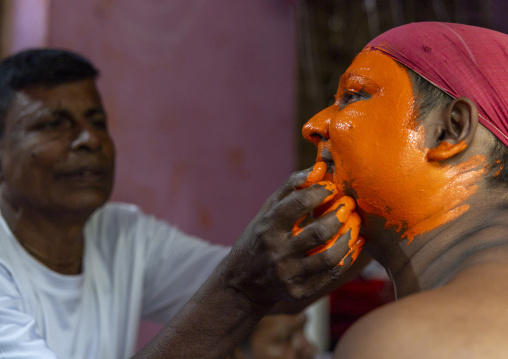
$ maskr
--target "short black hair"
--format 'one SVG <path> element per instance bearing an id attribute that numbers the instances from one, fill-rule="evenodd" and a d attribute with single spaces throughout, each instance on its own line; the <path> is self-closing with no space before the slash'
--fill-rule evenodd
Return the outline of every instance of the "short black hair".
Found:
<path id="1" fill-rule="evenodd" d="M 0 137 L 3 136 L 5 125 L 5 118 L 14 100 L 16 92 L 28 88 L 37 86 L 52 87 L 67 83 L 91 78 L 96 79 L 100 72 L 95 68 L 89 60 L 78 54 L 64 49 L 46 48 L 37 49 L 30 49 L 19 52 L 0 61 Z"/>
<path id="2" fill-rule="evenodd" d="M 433 109 L 439 106 L 445 106 L 453 100 L 453 98 L 445 92 L 432 84 L 414 71 L 406 67 L 407 71 L 412 83 L 415 99 L 415 104 L 418 115 L 420 119 L 426 118 Z"/>
<path id="3" fill-rule="evenodd" d="M 423 120 L 432 110 L 438 106 L 445 106 L 454 99 L 445 92 L 432 84 L 414 71 L 404 66 L 407 71 L 412 82 L 415 99 L 415 104 L 419 118 Z M 492 145 L 490 149 L 491 159 L 492 176 L 489 176 L 489 183 L 494 186 L 501 184 L 508 187 L 508 147 L 500 140 L 491 133 Z"/>

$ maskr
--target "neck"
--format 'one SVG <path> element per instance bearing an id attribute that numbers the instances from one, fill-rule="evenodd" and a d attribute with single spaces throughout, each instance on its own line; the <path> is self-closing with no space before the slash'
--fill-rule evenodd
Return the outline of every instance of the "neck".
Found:
<path id="1" fill-rule="evenodd" d="M 499 199 L 501 195 L 496 199 L 492 196 L 483 193 L 483 199 L 480 193 L 471 198 L 469 210 L 458 218 L 429 232 L 416 236 L 410 244 L 407 239 L 400 237 L 400 233 L 390 233 L 385 230 L 375 232 L 383 234 L 373 241 L 367 241 L 366 250 L 383 265 L 392 279 L 398 298 L 421 291 L 429 290 L 445 284 L 460 272 L 469 267 L 484 261 L 504 260 L 508 254 L 508 206 Z M 365 238 L 376 238 L 371 235 Z M 485 199 L 493 197 L 491 201 Z"/>
<path id="2" fill-rule="evenodd" d="M 4 201 L 0 203 L 0 208 L 3 216 L 15 237 L 29 254 L 44 265 L 56 272 L 63 274 L 79 274 L 81 271 L 84 248 L 83 233 L 84 226 L 89 216 L 82 215 L 78 216 L 49 214 L 44 211 L 31 211 L 24 208 L 19 208 L 15 209 Z"/>

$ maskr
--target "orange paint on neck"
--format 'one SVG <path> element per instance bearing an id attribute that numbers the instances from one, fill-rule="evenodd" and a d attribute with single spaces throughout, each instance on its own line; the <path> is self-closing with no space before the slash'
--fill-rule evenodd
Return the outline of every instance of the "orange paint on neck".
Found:
<path id="1" fill-rule="evenodd" d="M 431 230 L 458 217 L 469 208 L 464 203 L 477 189 L 476 183 L 484 172 L 484 157 L 476 156 L 457 166 L 444 165 L 435 161 L 448 153 L 451 149 L 442 147 L 430 153 L 431 161 L 427 156 L 429 150 L 424 147 L 425 134 L 424 127 L 415 121 L 414 98 L 411 82 L 406 70 L 389 57 L 374 51 L 364 51 L 357 56 L 340 81 L 336 103 L 315 116 L 304 126 L 303 135 L 318 146 L 318 162 L 324 149 L 330 152 L 335 166 L 333 181 L 342 193 L 356 196 L 358 207 L 367 213 L 386 218 L 386 228 L 392 228 L 410 241 L 417 235 Z"/>

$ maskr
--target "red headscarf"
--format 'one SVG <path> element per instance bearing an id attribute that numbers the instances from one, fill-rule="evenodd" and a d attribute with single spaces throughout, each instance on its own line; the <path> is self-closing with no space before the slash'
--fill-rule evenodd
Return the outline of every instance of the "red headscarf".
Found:
<path id="1" fill-rule="evenodd" d="M 388 31 L 377 37 L 368 44 L 366 48 L 380 51 L 411 69 L 453 97 L 469 97 L 475 103 L 478 108 L 480 122 L 508 147 L 508 35 L 495 31 L 473 26 L 450 23 L 428 22 L 421 22 L 401 26 Z"/>

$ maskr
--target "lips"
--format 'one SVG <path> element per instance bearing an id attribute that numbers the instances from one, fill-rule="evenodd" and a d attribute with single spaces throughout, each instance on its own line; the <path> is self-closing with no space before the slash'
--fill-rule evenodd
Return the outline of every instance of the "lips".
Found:
<path id="1" fill-rule="evenodd" d="M 87 182 L 101 181 L 110 177 L 109 175 L 110 171 L 101 166 L 81 166 L 79 167 L 58 172 L 57 177 L 66 180 L 73 180 Z"/>
<path id="2" fill-rule="evenodd" d="M 335 164 L 332 157 L 331 153 L 325 148 L 323 148 L 321 152 L 321 161 L 326 163 L 327 167 L 327 173 L 333 174 L 335 171 Z"/>

